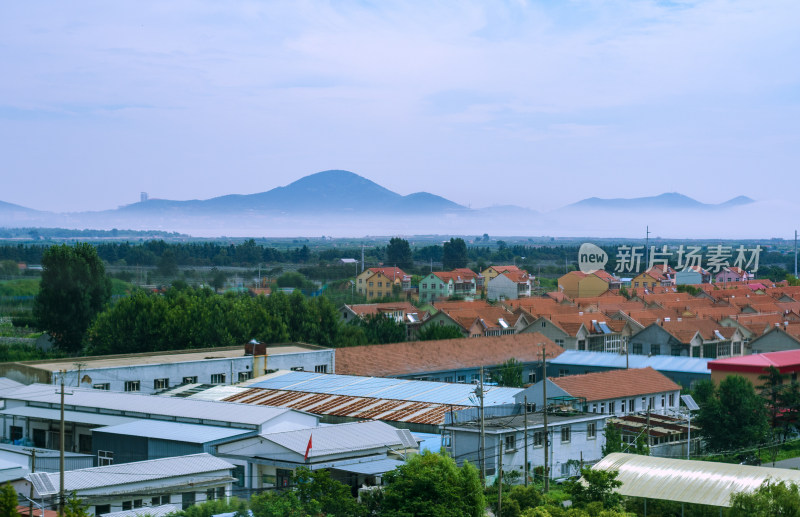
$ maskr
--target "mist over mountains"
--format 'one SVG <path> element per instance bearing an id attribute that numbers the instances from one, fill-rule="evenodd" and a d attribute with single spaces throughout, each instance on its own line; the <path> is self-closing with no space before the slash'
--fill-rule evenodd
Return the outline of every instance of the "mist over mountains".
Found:
<path id="1" fill-rule="evenodd" d="M 592 197 L 543 214 L 528 208 L 509 205 L 472 209 L 428 192 L 401 195 L 352 172 L 341 170 L 329 170 L 307 176 L 285 186 L 254 194 L 231 194 L 204 200 L 180 200 L 150 199 L 109 210 L 93 212 L 57 213 L 35 210 L 0 200 L 0 226 L 9 227 L 33 226 L 74 228 L 152 230 L 176 231 L 198 236 L 345 236 L 411 234 L 462 234 L 584 236 L 628 237 L 641 235 L 644 224 L 663 229 L 665 238 L 673 228 L 677 237 L 768 237 L 762 234 L 748 236 L 742 215 L 759 204 L 748 197 L 740 196 L 719 204 L 707 204 L 678 193 L 666 193 L 651 197 L 607 199 Z M 706 232 L 698 235 L 698 228 Z"/>

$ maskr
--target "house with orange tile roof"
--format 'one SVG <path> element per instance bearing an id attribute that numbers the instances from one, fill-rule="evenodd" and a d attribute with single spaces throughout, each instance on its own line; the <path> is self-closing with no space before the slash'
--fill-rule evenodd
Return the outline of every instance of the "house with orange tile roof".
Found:
<path id="1" fill-rule="evenodd" d="M 478 287 L 478 281 L 479 275 L 466 268 L 461 268 L 446 272 L 432 272 L 427 275 L 420 281 L 419 290 L 419 300 L 422 302 L 431 302 L 438 300 L 447 299 L 451 297 L 463 297 L 468 298 L 476 296 Z"/>
<path id="2" fill-rule="evenodd" d="M 488 280 L 486 292 L 488 300 L 510 300 L 525 297 L 530 297 L 533 281 L 533 277 L 523 270 L 505 271 Z"/>
<path id="3" fill-rule="evenodd" d="M 402 289 L 405 281 L 410 285 L 410 277 L 404 273 L 398 268 L 393 267 L 389 268 L 370 268 L 366 269 L 355 278 L 355 291 L 369 300 L 391 297 L 393 294 L 395 286 Z"/>
<path id="4" fill-rule="evenodd" d="M 576 314 L 561 314 L 548 317 L 539 317 L 523 330 L 522 333 L 537 332 L 544 334 L 566 350 L 585 350 L 618 353 L 634 330 L 627 321 L 619 320 L 613 320 L 603 317 L 598 319 L 598 314 L 605 316 L 600 313 L 580 313 Z"/>
<path id="5" fill-rule="evenodd" d="M 664 375 L 650 367 L 636 369 L 613 370 L 577 375 L 547 378 L 547 407 L 563 407 L 580 411 L 621 416 L 650 410 L 661 415 L 678 409 L 681 387 Z M 542 380 L 513 396 L 519 404 L 526 396 L 529 403 L 534 403 L 538 408 L 543 406 Z"/>
<path id="6" fill-rule="evenodd" d="M 424 329 L 434 326 L 454 326 L 459 329 L 464 337 L 475 337 L 509 335 L 516 334 L 531 323 L 532 317 L 522 310 L 511 311 L 499 306 L 478 307 L 472 308 L 441 308 L 437 313 L 426 320 L 420 328 Z"/>
<path id="7" fill-rule="evenodd" d="M 800 323 L 789 323 L 788 321 L 783 324 L 777 324 L 749 343 L 750 348 L 753 353 L 762 353 L 777 352 L 800 349 Z"/>
<path id="8" fill-rule="evenodd" d="M 603 270 L 600 270 L 590 274 L 587 274 L 580 271 L 572 271 L 560 277 L 558 280 L 559 291 L 569 298 L 576 298 L 593 297 L 598 296 L 607 291 L 612 287 L 614 277 Z"/>
<path id="9" fill-rule="evenodd" d="M 478 379 L 481 366 L 485 367 L 486 379 L 492 370 L 512 358 L 523 364 L 523 382 L 530 383 L 541 377 L 541 349 L 543 344 L 549 359 L 559 355 L 563 350 L 542 334 L 524 334 L 449 340 L 419 341 L 340 348 L 336 350 L 336 370 L 338 374 L 401 378 L 462 383 L 471 383 Z"/>
<path id="10" fill-rule="evenodd" d="M 724 267 L 715 277 L 715 282 L 718 284 L 729 284 L 746 283 L 754 277 L 749 273 L 738 267 Z"/>
<path id="11" fill-rule="evenodd" d="M 640 290 L 647 291 L 657 286 L 674 286 L 676 273 L 674 269 L 669 266 L 655 265 L 644 272 L 638 275 L 631 280 L 631 288 L 639 292 Z"/>
<path id="12" fill-rule="evenodd" d="M 421 311 L 409 302 L 405 301 L 403 302 L 390 302 L 370 304 L 363 304 L 343 305 L 338 311 L 342 322 L 347 323 L 357 318 L 364 318 L 370 316 L 380 315 L 391 319 L 397 323 L 401 323 L 405 325 L 408 339 L 413 338 L 420 326 L 429 316 L 428 311 Z"/>
<path id="13" fill-rule="evenodd" d="M 664 320 L 659 323 L 654 323 L 630 337 L 628 354 L 665 355 L 712 358 L 738 356 L 744 355 L 743 337 L 738 328 L 725 327 L 710 319 L 691 318 L 687 319 L 680 318 L 676 320 Z"/>
<path id="14" fill-rule="evenodd" d="M 483 278 L 483 290 L 485 293 L 489 281 L 499 275 L 505 272 L 523 272 L 525 271 L 514 265 L 492 265 L 481 271 L 481 275 Z"/>

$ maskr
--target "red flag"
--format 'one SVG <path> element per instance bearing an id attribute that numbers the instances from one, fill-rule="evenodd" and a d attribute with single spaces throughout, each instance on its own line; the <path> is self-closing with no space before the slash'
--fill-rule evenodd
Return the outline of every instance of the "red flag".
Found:
<path id="1" fill-rule="evenodd" d="M 306 461 L 308 459 L 309 453 L 312 447 L 312 437 L 310 434 L 308 444 L 306 449 L 304 457 L 304 461 Z"/>

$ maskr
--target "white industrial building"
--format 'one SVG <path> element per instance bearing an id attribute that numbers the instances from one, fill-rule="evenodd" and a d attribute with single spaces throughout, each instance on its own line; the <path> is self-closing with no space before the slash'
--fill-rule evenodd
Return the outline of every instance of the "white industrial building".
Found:
<path id="1" fill-rule="evenodd" d="M 234 466 L 228 461 L 203 453 L 199 454 L 69 471 L 64 473 L 64 489 L 67 495 L 73 494 L 88 505 L 90 513 L 99 516 L 109 513 L 151 506 L 156 507 L 168 504 L 180 505 L 183 510 L 194 504 L 216 499 L 224 499 L 230 496 L 233 479 L 231 472 Z M 47 508 L 52 508 L 56 505 L 60 488 L 59 473 L 37 473 L 28 474 L 23 480 L 13 483 L 16 492 L 27 494 L 33 485 L 34 500 Z"/>
<path id="2" fill-rule="evenodd" d="M 48 384 L 60 384 L 62 378 L 66 386 L 121 392 L 134 392 L 150 394 L 181 385 L 190 384 L 231 385 L 280 369 L 329 373 L 333 373 L 335 368 L 335 355 L 333 349 L 301 343 L 278 345 L 249 344 L 244 346 L 225 347 L 156 353 L 128 354 L 55 360 L 29 361 L 0 364 L 0 376 L 25 384 L 39 383 Z"/>

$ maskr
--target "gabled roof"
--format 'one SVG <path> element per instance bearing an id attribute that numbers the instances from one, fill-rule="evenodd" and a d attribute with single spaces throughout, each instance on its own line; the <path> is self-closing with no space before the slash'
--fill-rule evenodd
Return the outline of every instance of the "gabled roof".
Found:
<path id="1" fill-rule="evenodd" d="M 197 454 L 126 463 L 68 471 L 64 472 L 64 486 L 66 491 L 76 491 L 152 481 L 158 487 L 163 487 L 163 483 L 158 480 L 184 476 L 201 476 L 205 481 L 212 482 L 212 478 L 202 476 L 211 472 L 234 469 L 234 464 L 206 453 Z M 59 473 L 36 472 L 28 475 L 26 479 L 32 482 L 39 495 L 53 495 L 59 492 Z M 228 474 L 217 477 L 221 480 L 232 480 Z M 107 488 L 107 494 L 114 494 L 113 489 Z"/>
<path id="2" fill-rule="evenodd" d="M 539 360 L 541 353 L 537 345 L 546 344 L 548 357 L 554 357 L 563 352 L 562 348 L 540 333 L 522 333 L 513 335 L 428 341 L 416 341 L 391 344 L 336 348 L 336 371 L 341 374 L 379 376 L 383 377 L 443 371 L 499 365 L 513 357 L 521 362 L 534 362 Z"/>
<path id="3" fill-rule="evenodd" d="M 588 401 L 604 400 L 628 397 L 680 390 L 680 386 L 659 372 L 650 367 L 638 369 L 617 370 L 559 377 L 549 377 L 550 381 L 572 396 L 584 398 Z"/>
<path id="4" fill-rule="evenodd" d="M 348 423 L 289 431 L 276 433 L 262 434 L 262 437 L 298 454 L 304 455 L 310 439 L 312 444 L 309 454 L 311 458 L 340 453 L 347 451 L 360 451 L 379 448 L 405 448 L 399 433 L 406 430 L 398 429 L 384 422 L 375 420 L 369 421 Z"/>
<path id="5" fill-rule="evenodd" d="M 394 267 L 373 267 L 367 269 L 375 273 L 381 272 L 385 276 L 393 280 L 397 279 L 401 279 L 405 276 L 407 276 L 400 268 Z"/>

